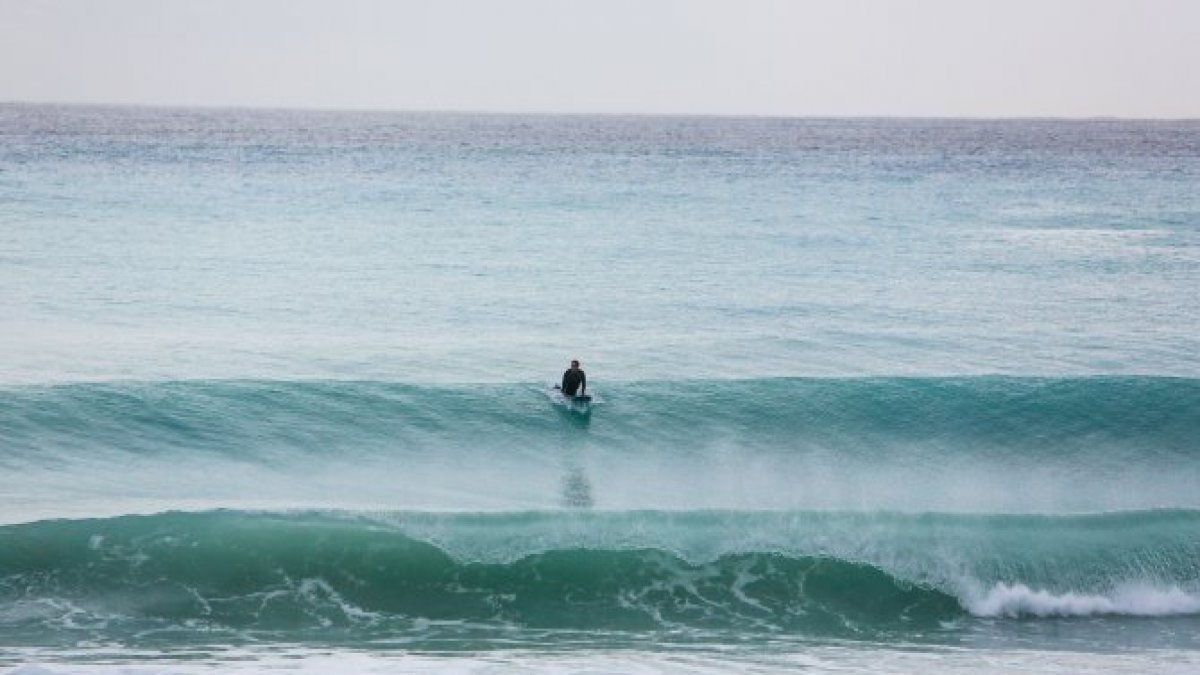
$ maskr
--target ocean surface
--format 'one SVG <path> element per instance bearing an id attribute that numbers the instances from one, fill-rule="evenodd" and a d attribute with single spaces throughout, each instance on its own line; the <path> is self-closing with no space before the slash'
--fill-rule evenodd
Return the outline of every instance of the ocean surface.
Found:
<path id="1" fill-rule="evenodd" d="M 1200 672 L 1200 121 L 772 119 L 157 109 L 0 104 L 0 672 L 18 675 L 305 672 L 802 672 L 817 673 Z M 572 357 L 582 360 L 595 401 L 587 411 L 559 405 L 549 389 Z"/>

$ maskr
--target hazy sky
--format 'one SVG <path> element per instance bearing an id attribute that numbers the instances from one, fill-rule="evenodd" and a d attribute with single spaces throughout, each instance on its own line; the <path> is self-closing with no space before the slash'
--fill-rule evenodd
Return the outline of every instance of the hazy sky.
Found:
<path id="1" fill-rule="evenodd" d="M 397 109 L 823 115 L 1200 117 L 1200 0 L 593 0 L 0 0 L 0 100 Z"/>

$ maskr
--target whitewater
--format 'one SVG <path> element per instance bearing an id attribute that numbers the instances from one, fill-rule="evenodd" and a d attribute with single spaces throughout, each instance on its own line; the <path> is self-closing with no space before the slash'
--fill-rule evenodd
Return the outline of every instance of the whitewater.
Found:
<path id="1" fill-rule="evenodd" d="M 0 129 L 0 671 L 25 675 L 224 672 L 1010 672 L 1195 672 L 1200 666 L 1200 128 L 1196 122 L 746 119 L 162 109 L 1 104 Z M 582 360 L 595 401 L 588 411 L 557 406 L 549 388 L 573 357 Z"/>

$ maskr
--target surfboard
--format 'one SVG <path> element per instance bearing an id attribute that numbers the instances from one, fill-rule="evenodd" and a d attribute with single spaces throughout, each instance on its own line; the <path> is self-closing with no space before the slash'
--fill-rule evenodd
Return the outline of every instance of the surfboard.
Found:
<path id="1" fill-rule="evenodd" d="M 571 396 L 564 394 L 558 386 L 554 386 L 549 392 L 551 399 L 557 404 L 572 410 L 585 411 L 589 410 L 593 399 L 592 395 L 584 394 L 578 394 Z"/>

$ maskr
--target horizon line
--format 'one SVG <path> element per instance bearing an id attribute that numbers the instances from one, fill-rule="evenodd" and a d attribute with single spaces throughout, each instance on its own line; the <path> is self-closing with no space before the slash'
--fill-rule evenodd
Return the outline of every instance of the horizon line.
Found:
<path id="1" fill-rule="evenodd" d="M 1144 117 L 1107 114 L 1083 115 L 1008 115 L 899 114 L 753 113 L 612 111 L 546 110 L 502 110 L 483 108 L 409 108 L 378 106 L 345 106 L 204 103 L 198 104 L 60 100 L 32 100 L 0 99 L 0 106 L 60 107 L 172 110 L 275 112 L 299 112 L 359 114 L 473 115 L 490 116 L 569 117 L 717 118 L 724 119 L 891 120 L 998 121 L 1042 121 L 1089 122 L 1112 121 L 1145 122 L 1200 122 L 1200 116 L 1188 117 Z"/>

